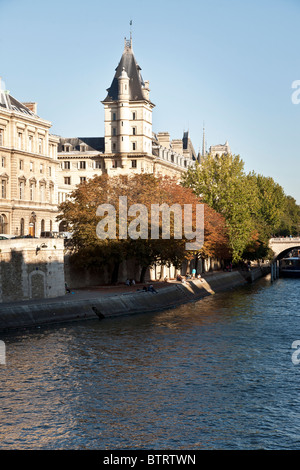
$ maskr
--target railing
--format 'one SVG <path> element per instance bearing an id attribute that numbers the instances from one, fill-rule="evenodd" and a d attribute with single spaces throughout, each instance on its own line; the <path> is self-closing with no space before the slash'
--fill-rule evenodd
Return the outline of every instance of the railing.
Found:
<path id="1" fill-rule="evenodd" d="M 280 237 L 276 238 L 271 238 L 269 241 L 269 243 L 283 243 L 291 242 L 289 243 L 299 242 L 300 244 L 300 237 Z"/>

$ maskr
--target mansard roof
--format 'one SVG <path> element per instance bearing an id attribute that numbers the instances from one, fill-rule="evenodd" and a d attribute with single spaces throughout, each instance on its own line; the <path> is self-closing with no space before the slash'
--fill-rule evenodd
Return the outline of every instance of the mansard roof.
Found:
<path id="1" fill-rule="evenodd" d="M 20 112 L 27 115 L 36 116 L 29 108 L 9 94 L 9 92 L 0 89 L 0 109 L 3 108 L 11 111 L 15 111 Z"/>
<path id="2" fill-rule="evenodd" d="M 71 145 L 72 149 L 72 151 L 80 151 L 80 145 L 82 144 L 86 144 L 87 148 L 86 147 L 86 151 L 91 151 L 104 152 L 104 137 L 77 137 L 75 138 L 60 138 L 60 140 L 58 146 L 58 152 L 63 152 L 63 145 L 67 143 Z"/>
<path id="3" fill-rule="evenodd" d="M 115 70 L 116 72 L 112 82 L 110 88 L 107 89 L 107 95 L 103 102 L 109 102 L 118 100 L 118 80 L 124 67 L 130 80 L 129 83 L 129 99 L 132 101 L 138 101 L 146 99 L 143 92 L 143 89 L 145 85 L 141 73 L 141 69 L 137 63 L 135 59 L 134 54 L 132 49 L 132 45 L 131 41 L 125 41 L 125 48 L 118 66 Z"/>

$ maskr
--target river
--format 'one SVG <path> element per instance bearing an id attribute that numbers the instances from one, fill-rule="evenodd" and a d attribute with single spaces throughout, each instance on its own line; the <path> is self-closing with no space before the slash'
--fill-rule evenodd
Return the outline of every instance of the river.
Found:
<path id="1" fill-rule="evenodd" d="M 0 365 L 0 396 L 1 410 L 0 449 L 66 449 L 194 449 L 300 449 L 299 419 L 300 415 L 300 364 L 292 360 L 292 343 L 300 338 L 300 279 L 279 279 L 273 283 L 264 278 L 253 284 L 203 299 L 198 302 L 163 312 L 76 323 L 24 331 L 2 336 L 6 349 L 6 365 Z"/>

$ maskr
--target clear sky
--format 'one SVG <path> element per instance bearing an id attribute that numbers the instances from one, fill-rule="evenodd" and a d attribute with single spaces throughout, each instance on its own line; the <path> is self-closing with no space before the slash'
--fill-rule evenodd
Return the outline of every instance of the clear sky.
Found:
<path id="1" fill-rule="evenodd" d="M 104 111 L 101 103 L 112 80 L 123 51 L 125 37 L 129 38 L 132 19 L 133 50 L 144 79 L 150 81 L 150 97 L 155 106 L 153 113 L 153 132 L 168 131 L 172 139 L 179 138 L 188 130 L 196 152 L 202 148 L 202 132 L 204 122 L 206 135 L 206 147 L 228 141 L 234 154 L 239 154 L 244 161 L 246 170 L 272 177 L 300 204 L 299 163 L 299 139 L 300 105 L 292 102 L 292 83 L 300 78 L 299 58 L 300 54 L 300 0 L 125 0 L 104 1 L 100 0 L 0 0 L 0 75 L 10 93 L 20 101 L 37 101 L 39 115 L 52 122 L 52 133 L 65 137 L 104 136 Z"/>

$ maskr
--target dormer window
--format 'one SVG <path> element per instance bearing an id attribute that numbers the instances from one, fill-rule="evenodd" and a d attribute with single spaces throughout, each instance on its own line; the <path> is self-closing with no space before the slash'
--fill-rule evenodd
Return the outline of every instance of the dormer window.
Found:
<path id="1" fill-rule="evenodd" d="M 65 144 L 64 147 L 64 151 L 66 152 L 70 152 L 71 146 L 70 144 Z"/>

